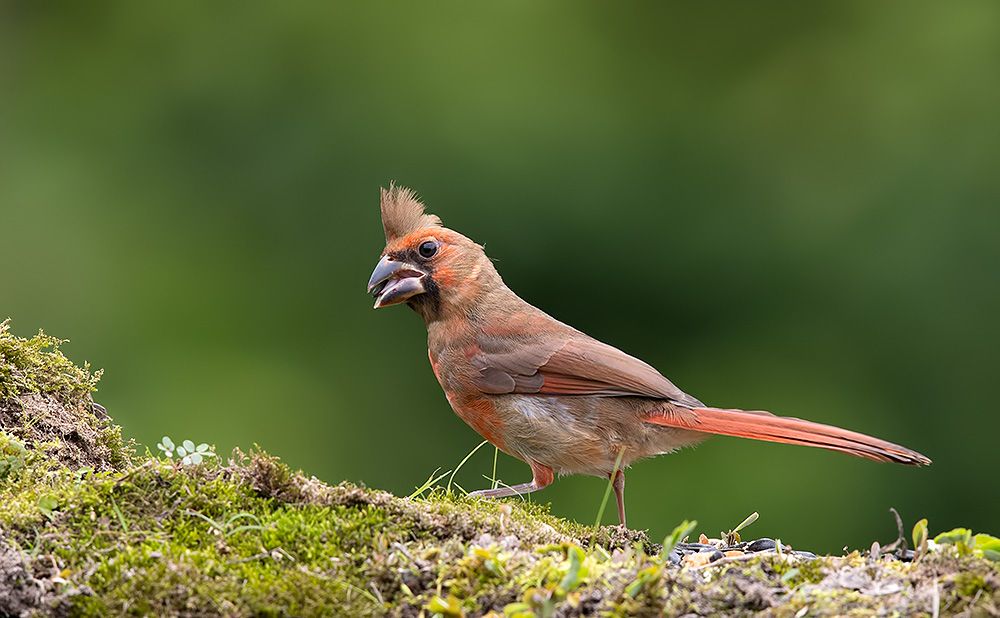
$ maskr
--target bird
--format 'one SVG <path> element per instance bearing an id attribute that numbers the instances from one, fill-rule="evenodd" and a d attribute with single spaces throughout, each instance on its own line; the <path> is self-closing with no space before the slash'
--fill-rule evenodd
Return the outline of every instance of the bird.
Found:
<path id="1" fill-rule="evenodd" d="M 527 463 L 533 476 L 530 482 L 475 491 L 469 495 L 487 498 L 504 498 L 541 490 L 563 475 L 581 474 L 606 478 L 614 488 L 620 525 L 626 527 L 624 471 L 637 461 L 692 446 L 714 434 L 822 448 L 871 460 L 916 466 L 929 465 L 931 460 L 918 452 L 881 439 L 837 427 L 760 411 L 710 407 L 688 394 L 647 363 L 555 319 L 515 294 L 505 283 L 481 245 L 457 231 L 445 227 L 440 218 L 428 212 L 413 190 L 392 183 L 381 191 L 380 204 L 385 246 L 367 285 L 376 309 L 405 303 L 425 321 L 430 365 L 454 413 L 501 451 Z"/>

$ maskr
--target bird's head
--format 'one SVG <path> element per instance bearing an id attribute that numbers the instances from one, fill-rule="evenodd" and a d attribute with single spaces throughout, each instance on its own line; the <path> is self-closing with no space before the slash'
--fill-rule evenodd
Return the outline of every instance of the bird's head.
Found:
<path id="1" fill-rule="evenodd" d="M 480 245 L 461 234 L 445 227 L 437 216 L 425 213 L 425 207 L 411 190 L 392 185 L 381 192 L 381 211 L 386 245 L 368 284 L 368 292 L 374 295 L 376 309 L 406 302 L 430 322 L 457 310 L 467 309 L 486 293 L 502 285 L 502 281 Z"/>

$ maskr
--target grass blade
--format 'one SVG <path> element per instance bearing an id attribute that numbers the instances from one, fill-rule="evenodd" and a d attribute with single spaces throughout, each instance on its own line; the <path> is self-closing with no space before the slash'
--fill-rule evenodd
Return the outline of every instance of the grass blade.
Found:
<path id="1" fill-rule="evenodd" d="M 698 521 L 692 521 L 684 520 L 664 539 L 661 554 L 664 561 L 668 560 L 669 555 L 678 544 L 695 531 Z"/>
<path id="2" fill-rule="evenodd" d="M 454 470 L 451 474 L 447 484 L 446 491 L 450 493 L 455 476 L 458 472 L 473 455 L 489 441 L 484 440 L 468 453 Z"/>
<path id="3" fill-rule="evenodd" d="M 426 481 L 407 497 L 407 499 L 412 499 L 418 497 L 447 475 L 451 473 L 451 470 L 447 471 L 436 477 L 433 476 L 440 470 L 440 466 L 430 475 Z"/>
<path id="4" fill-rule="evenodd" d="M 759 514 L 755 511 L 750 515 L 733 530 L 733 532 L 738 532 L 748 526 L 754 523 L 759 518 Z"/>
<path id="5" fill-rule="evenodd" d="M 492 479 L 492 484 L 491 488 L 496 489 L 498 485 L 497 472 L 497 468 L 499 448 L 495 446 L 494 456 L 493 456 Z"/>
<path id="6" fill-rule="evenodd" d="M 604 493 L 600 507 L 598 511 L 590 541 L 590 547 L 594 545 L 597 533 L 600 527 L 610 494 L 613 488 L 614 480 L 619 471 L 624 454 L 624 449 L 622 449 L 617 457 L 613 471 L 609 477 L 609 481 Z"/>

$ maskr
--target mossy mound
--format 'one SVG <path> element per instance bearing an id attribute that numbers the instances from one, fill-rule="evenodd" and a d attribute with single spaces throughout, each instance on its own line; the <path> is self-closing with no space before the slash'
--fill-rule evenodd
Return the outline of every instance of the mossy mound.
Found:
<path id="1" fill-rule="evenodd" d="M 89 366 L 77 367 L 62 354 L 58 346 L 64 342 L 41 332 L 29 339 L 15 337 L 9 331 L 9 319 L 0 323 L 0 428 L 10 437 L 32 449 L 40 449 L 73 470 L 86 469 L 105 471 L 123 469 L 130 464 L 131 449 L 122 442 L 120 428 L 110 423 L 103 408 L 93 402 L 92 395 L 102 372 L 91 372 Z"/>
<path id="2" fill-rule="evenodd" d="M 808 559 L 786 553 L 730 558 L 702 567 L 674 567 L 643 534 L 605 527 L 597 531 L 550 516 L 544 508 L 520 502 L 488 502 L 434 492 L 420 499 L 407 499 L 346 483 L 331 486 L 292 470 L 264 452 L 236 453 L 228 460 L 188 466 L 174 460 L 135 456 L 120 439 L 118 430 L 96 414 L 89 398 L 97 379 L 89 370 L 68 366 L 54 339 L 15 339 L 4 327 L 0 335 L 0 404 L 18 413 L 0 415 L 0 615 L 233 615 L 343 615 L 450 616 L 494 614 L 499 616 L 713 614 L 826 615 L 991 613 L 1000 608 L 1000 571 L 995 564 L 942 545 L 913 563 L 859 554 Z M 31 404 L 35 397 L 47 401 L 43 415 Z"/>

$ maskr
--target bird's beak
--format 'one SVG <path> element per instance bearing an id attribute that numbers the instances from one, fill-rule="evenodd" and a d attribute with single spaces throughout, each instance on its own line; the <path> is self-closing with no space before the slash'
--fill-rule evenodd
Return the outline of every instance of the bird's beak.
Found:
<path id="1" fill-rule="evenodd" d="M 374 270 L 368 284 L 368 292 L 374 295 L 376 309 L 404 302 L 412 297 L 425 292 L 423 280 L 427 273 L 415 266 L 406 262 L 393 260 L 390 256 L 383 256 Z"/>

